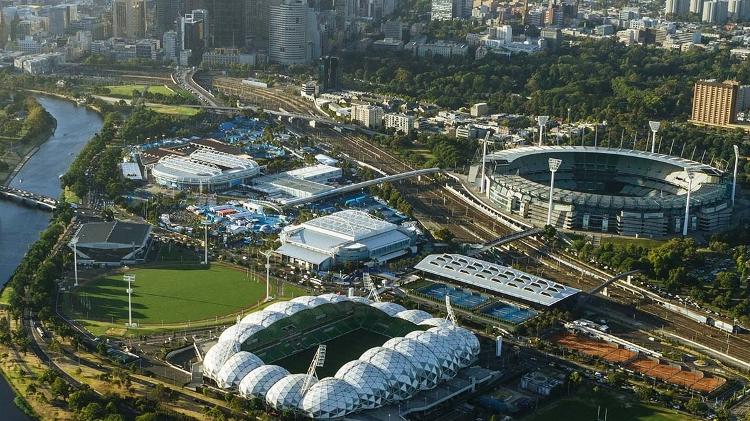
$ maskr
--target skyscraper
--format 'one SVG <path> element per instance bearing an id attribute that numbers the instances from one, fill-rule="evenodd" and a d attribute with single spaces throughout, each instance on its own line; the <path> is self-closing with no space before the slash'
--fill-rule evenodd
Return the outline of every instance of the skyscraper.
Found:
<path id="1" fill-rule="evenodd" d="M 665 9 L 665 14 L 669 15 L 678 16 L 687 16 L 689 12 L 690 8 L 690 0 L 666 0 Z"/>
<path id="2" fill-rule="evenodd" d="M 174 23 L 182 10 L 183 0 L 155 0 L 155 21 L 157 32 L 162 33 L 174 29 Z"/>
<path id="3" fill-rule="evenodd" d="M 205 0 L 204 4 L 209 16 L 209 46 L 216 48 L 228 47 L 231 48 L 240 48 L 245 46 L 247 31 L 247 18 L 246 13 L 248 0 Z"/>
<path id="4" fill-rule="evenodd" d="M 319 58 L 318 69 L 318 85 L 320 92 L 333 91 L 341 90 L 340 78 L 341 80 L 341 72 L 340 61 L 338 57 L 328 56 Z"/>
<path id="5" fill-rule="evenodd" d="M 703 8 L 703 4 L 705 0 L 691 0 L 690 3 L 690 7 L 689 9 L 690 13 L 695 13 L 699 15 L 702 15 Z"/>
<path id="6" fill-rule="evenodd" d="M 273 62 L 284 65 L 307 64 L 320 57 L 321 39 L 316 14 L 314 10 L 308 7 L 307 1 L 301 0 L 283 0 L 278 4 L 271 6 L 269 14 L 269 23 L 270 27 L 269 36 L 269 59 Z"/>
<path id="7" fill-rule="evenodd" d="M 269 23 L 269 18 L 270 0 L 246 0 L 245 11 L 245 26 L 247 30 L 245 37 L 247 44 L 257 48 L 264 49 L 268 49 Z"/>
<path id="8" fill-rule="evenodd" d="M 431 20 L 451 20 L 453 17 L 453 0 L 432 0 L 431 7 Z"/>
<path id="9" fill-rule="evenodd" d="M 117 37 L 135 39 L 145 37 L 146 23 L 145 6 L 143 0 L 113 0 L 112 5 L 112 24 L 113 36 Z"/>
<path id="10" fill-rule="evenodd" d="M 715 80 L 702 80 L 695 83 L 691 120 L 696 123 L 725 126 L 735 122 L 735 114 L 738 95 L 739 83 L 735 81 L 731 81 L 719 82 Z"/>
<path id="11" fill-rule="evenodd" d="M 713 1 L 707 1 L 703 3 L 702 21 L 707 23 L 722 24 L 726 23 L 728 16 L 728 1 Z"/>

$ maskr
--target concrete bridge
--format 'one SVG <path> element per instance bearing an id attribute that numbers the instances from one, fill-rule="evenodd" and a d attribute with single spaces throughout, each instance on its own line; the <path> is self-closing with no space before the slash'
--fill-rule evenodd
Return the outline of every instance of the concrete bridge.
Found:
<path id="1" fill-rule="evenodd" d="M 57 200 L 46 196 L 6 186 L 0 186 L 0 198 L 7 200 L 14 201 L 25 205 L 39 208 L 44 210 L 53 211 L 57 208 L 58 202 Z"/>

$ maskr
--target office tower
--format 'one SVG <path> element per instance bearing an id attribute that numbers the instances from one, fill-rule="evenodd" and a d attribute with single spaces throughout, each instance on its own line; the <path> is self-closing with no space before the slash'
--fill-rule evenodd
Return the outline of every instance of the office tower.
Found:
<path id="1" fill-rule="evenodd" d="M 319 58 L 318 69 L 318 87 L 320 92 L 337 91 L 341 89 L 340 78 L 341 80 L 341 71 L 340 60 L 338 57 L 328 56 Z"/>
<path id="2" fill-rule="evenodd" d="M 453 17 L 453 0 L 432 0 L 431 11 L 431 20 L 451 20 Z"/>
<path id="3" fill-rule="evenodd" d="M 271 6 L 269 13 L 270 30 L 269 35 L 269 57 L 270 61 L 284 65 L 307 64 L 320 56 L 320 33 L 318 27 L 317 16 L 313 9 L 309 8 L 306 2 L 302 0 L 283 0 L 278 4 Z"/>
<path id="4" fill-rule="evenodd" d="M 669 15 L 678 16 L 687 16 L 689 12 L 690 8 L 690 0 L 666 0 L 665 9 L 665 14 Z"/>
<path id="5" fill-rule="evenodd" d="M 175 22 L 182 10 L 183 0 L 155 0 L 155 23 L 158 34 L 174 29 Z"/>
<path id="6" fill-rule="evenodd" d="M 246 44 L 261 49 L 268 49 L 269 23 L 269 18 L 270 0 L 246 0 L 245 11 L 245 16 L 247 32 L 245 33 Z"/>
<path id="7" fill-rule="evenodd" d="M 726 23 L 728 16 L 728 1 L 706 1 L 703 6 L 702 21 L 708 23 L 718 24 L 722 24 Z"/>
<path id="8" fill-rule="evenodd" d="M 690 7 L 689 9 L 690 13 L 694 13 L 700 15 L 702 15 L 703 9 L 703 5 L 705 0 L 691 0 L 690 3 Z"/>
<path id="9" fill-rule="evenodd" d="M 220 48 L 224 47 L 233 48 L 240 48 L 245 46 L 247 31 L 247 0 L 205 0 L 204 4 L 209 16 L 209 45 L 214 48 Z"/>
<path id="10" fill-rule="evenodd" d="M 143 0 L 114 0 L 112 3 L 112 29 L 114 37 L 135 39 L 144 37 L 146 28 L 146 9 Z"/>
<path id="11" fill-rule="evenodd" d="M 695 83 L 692 111 L 692 121 L 696 123 L 723 126 L 729 125 L 735 121 L 735 113 L 737 105 L 738 95 L 739 83 L 735 81 L 731 81 L 719 82 L 715 80 L 702 80 Z"/>
<path id="12" fill-rule="evenodd" d="M 177 32 L 172 30 L 164 32 L 162 39 L 162 45 L 164 52 L 165 60 L 172 62 L 177 62 L 178 60 L 180 48 L 180 41 Z"/>
<path id="13" fill-rule="evenodd" d="M 193 51 L 193 55 L 199 54 L 206 48 L 208 23 L 209 18 L 208 13 L 205 9 L 197 9 L 178 18 L 179 24 L 180 45 L 182 49 L 188 49 Z"/>

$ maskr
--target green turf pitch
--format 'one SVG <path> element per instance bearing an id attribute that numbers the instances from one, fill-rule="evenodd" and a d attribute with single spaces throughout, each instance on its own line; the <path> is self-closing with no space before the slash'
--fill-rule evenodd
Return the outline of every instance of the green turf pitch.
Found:
<path id="1" fill-rule="evenodd" d="M 379 346 L 388 341 L 389 337 L 363 329 L 358 329 L 326 342 L 327 347 L 325 363 L 323 367 L 318 367 L 316 371 L 319 378 L 333 376 L 338 370 L 342 366 L 348 362 L 359 358 L 363 352 L 371 348 Z M 273 363 L 285 368 L 292 373 L 303 373 L 307 372 L 311 361 L 317 350 L 317 346 L 300 352 Z"/>
<path id="2" fill-rule="evenodd" d="M 265 297 L 265 283 L 248 279 L 245 272 L 221 265 L 213 265 L 208 269 L 139 269 L 128 272 L 136 276 L 133 297 L 133 321 L 141 324 L 180 323 L 205 320 L 236 313 L 255 305 Z M 127 286 L 120 274 L 92 281 L 64 297 L 64 309 L 78 318 L 108 322 L 121 323 L 128 321 L 128 297 L 126 291 Z M 287 283 L 284 288 L 284 292 L 287 297 L 305 295 L 304 290 Z"/>

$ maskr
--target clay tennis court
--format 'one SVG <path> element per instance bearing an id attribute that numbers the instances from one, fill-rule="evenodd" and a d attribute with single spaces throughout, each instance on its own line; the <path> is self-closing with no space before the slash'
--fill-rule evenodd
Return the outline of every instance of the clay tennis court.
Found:
<path id="1" fill-rule="evenodd" d="M 678 366 L 662 363 L 654 359 L 643 357 L 638 357 L 638 353 L 623 348 L 619 348 L 615 345 L 607 342 L 583 336 L 578 336 L 571 333 L 564 333 L 553 336 L 552 341 L 562 346 L 586 355 L 599 358 L 611 363 L 622 365 L 627 368 L 647 376 L 703 393 L 710 393 L 722 386 L 727 381 L 720 377 L 707 377 L 705 373 L 698 371 L 685 370 Z"/>

